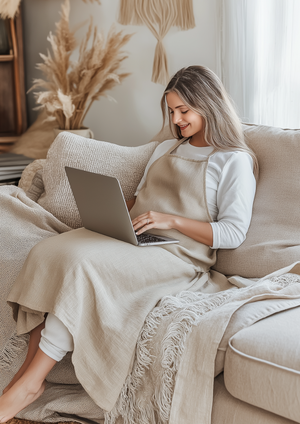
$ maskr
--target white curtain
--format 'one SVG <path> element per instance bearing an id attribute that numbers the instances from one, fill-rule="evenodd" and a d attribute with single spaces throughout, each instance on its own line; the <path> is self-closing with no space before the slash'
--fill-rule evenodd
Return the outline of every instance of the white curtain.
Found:
<path id="1" fill-rule="evenodd" d="M 219 0 L 219 26 L 218 73 L 236 105 L 239 115 L 244 122 L 248 122 L 287 128 L 300 128 L 300 0 Z"/>

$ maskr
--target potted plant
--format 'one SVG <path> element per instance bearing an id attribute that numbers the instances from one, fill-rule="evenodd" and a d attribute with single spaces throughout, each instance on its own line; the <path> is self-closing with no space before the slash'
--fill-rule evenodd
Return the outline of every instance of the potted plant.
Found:
<path id="1" fill-rule="evenodd" d="M 89 28 L 79 47 L 78 60 L 71 60 L 71 56 L 78 46 L 75 36 L 75 31 L 71 31 L 69 24 L 70 0 L 65 0 L 62 5 L 60 22 L 56 23 L 56 30 L 55 34 L 50 33 L 47 39 L 50 43 L 52 50 L 52 54 L 48 51 L 47 55 L 39 54 L 44 61 L 36 66 L 44 73 L 45 79 L 34 79 L 33 86 L 30 90 L 43 89 L 35 93 L 36 102 L 39 106 L 35 109 L 43 109 L 47 112 L 48 120 L 56 120 L 59 131 L 64 130 L 75 132 L 83 129 L 84 119 L 94 101 L 103 96 L 107 96 L 107 92 L 116 85 L 121 83 L 129 74 L 120 72 L 120 67 L 123 61 L 127 56 L 122 49 L 133 34 L 123 34 L 123 31 L 116 31 L 115 26 L 112 26 L 106 37 L 102 33 L 98 32 L 97 27 L 93 25 L 92 18 L 90 18 Z M 93 135 L 88 131 L 84 136 Z"/>

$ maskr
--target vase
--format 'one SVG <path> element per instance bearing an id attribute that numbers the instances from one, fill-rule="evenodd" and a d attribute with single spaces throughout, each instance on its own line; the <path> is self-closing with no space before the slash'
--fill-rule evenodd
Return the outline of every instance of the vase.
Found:
<path id="1" fill-rule="evenodd" d="M 92 139 L 94 138 L 94 134 L 93 133 L 89 128 L 83 127 L 82 128 L 74 130 L 68 130 L 55 128 L 53 129 L 55 136 L 56 137 L 59 133 L 64 132 L 69 132 L 86 138 L 90 138 Z"/>

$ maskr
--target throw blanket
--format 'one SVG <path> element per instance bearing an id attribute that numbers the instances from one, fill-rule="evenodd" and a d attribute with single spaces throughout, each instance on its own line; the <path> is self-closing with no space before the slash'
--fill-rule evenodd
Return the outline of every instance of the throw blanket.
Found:
<path id="1" fill-rule="evenodd" d="M 300 266 L 297 264 L 241 289 L 235 288 L 212 295 L 190 292 L 182 292 L 175 296 L 166 296 L 148 315 L 138 340 L 132 372 L 128 376 L 115 407 L 109 413 L 105 413 L 105 423 L 148 424 L 166 423 L 177 424 L 184 422 L 191 424 L 210 423 L 213 394 L 213 386 L 215 359 L 218 346 L 235 311 L 247 303 L 265 299 L 285 299 L 278 302 L 278 310 L 283 310 L 300 305 Z M 7 186 L 0 189 L 1 224 L 0 229 L 0 281 L 1 285 L 0 326 L 0 354 L 1 390 L 6 386 L 20 365 L 26 352 L 27 338 L 15 336 L 15 325 L 5 299 L 31 248 L 42 239 L 67 231 L 68 227 L 27 197 L 21 188 Z M 60 377 L 64 385 L 53 382 L 48 383 L 44 394 L 36 401 L 18 414 L 19 418 L 48 422 L 76 420 L 85 423 L 92 421 L 103 422 L 103 411 L 88 397 L 75 377 L 70 377 L 70 365 L 58 364 Z M 240 285 L 242 280 L 232 279 L 233 284 Z"/>
<path id="2" fill-rule="evenodd" d="M 200 293 L 182 292 L 175 296 L 164 297 L 159 304 L 147 317 L 137 344 L 136 357 L 132 372 L 128 377 L 116 405 L 111 413 L 105 414 L 106 424 L 113 424 L 117 422 L 147 424 L 180 424 L 184 423 L 195 424 L 210 424 L 213 398 L 213 383 L 217 350 L 230 319 L 237 310 L 247 303 L 268 299 L 278 299 L 278 303 L 271 313 L 300 305 L 300 265 L 297 263 L 260 280 L 249 287 L 236 288 L 210 295 Z M 116 420 L 121 415 L 123 420 Z"/>
<path id="3" fill-rule="evenodd" d="M 28 198 L 22 189 L 14 186 L 1 186 L 0 191 L 0 289 L 1 293 L 0 302 L 0 393 L 11 380 L 22 364 L 26 356 L 28 336 L 17 336 L 15 330 L 16 324 L 12 316 L 12 309 L 6 304 L 6 299 L 17 276 L 31 248 L 41 240 L 71 230 L 68 226 L 62 223 L 36 203 Z M 82 422 L 86 422 L 89 418 L 100 423 L 103 416 L 102 412 L 89 397 L 76 379 L 70 363 L 66 360 L 59 364 L 50 376 L 50 380 L 61 383 L 63 381 L 67 385 L 48 383 L 46 393 L 39 399 L 40 404 L 32 405 L 21 413 L 19 417 L 27 417 L 31 420 L 53 422 L 62 421 L 74 421 L 74 414 L 83 417 Z M 71 394 L 73 402 L 68 402 Z"/>
<path id="4" fill-rule="evenodd" d="M 69 230 L 70 228 L 58 220 L 53 216 L 27 197 L 23 190 L 14 186 L 2 186 L 0 189 L 0 214 L 1 218 L 0 229 L 0 276 L 1 280 L 0 319 L 0 366 L 3 370 L 4 365 L 8 367 L 13 359 L 24 346 L 25 340 L 23 337 L 23 345 L 20 339 L 15 337 L 15 323 L 12 318 L 11 309 L 6 303 L 6 299 L 11 288 L 31 248 L 41 240 Z"/>

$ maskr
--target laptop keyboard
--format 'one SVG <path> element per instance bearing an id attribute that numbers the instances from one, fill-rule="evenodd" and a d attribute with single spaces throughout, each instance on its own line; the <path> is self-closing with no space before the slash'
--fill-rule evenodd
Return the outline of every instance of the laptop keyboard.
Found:
<path id="1" fill-rule="evenodd" d="M 148 234 L 142 233 L 144 234 L 136 235 L 136 236 L 139 243 L 144 243 L 142 244 L 148 243 L 161 242 L 162 240 L 163 239 L 150 234 Z"/>

